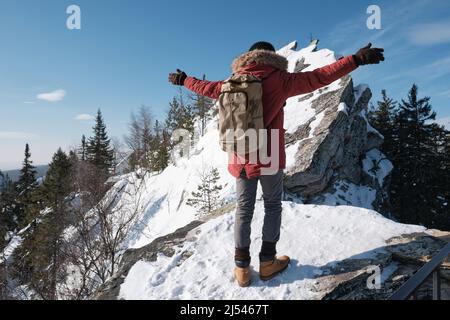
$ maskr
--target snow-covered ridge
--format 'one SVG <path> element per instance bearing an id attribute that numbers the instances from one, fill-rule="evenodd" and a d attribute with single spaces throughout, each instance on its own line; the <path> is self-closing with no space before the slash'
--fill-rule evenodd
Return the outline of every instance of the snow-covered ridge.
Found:
<path id="1" fill-rule="evenodd" d="M 252 277 L 253 283 L 251 287 L 243 289 L 236 285 L 232 271 L 234 267 L 233 256 L 233 212 L 215 219 L 191 231 L 190 240 L 175 248 L 176 252 L 170 257 L 160 254 L 155 262 L 141 260 L 134 264 L 121 287 L 119 298 L 126 299 L 282 299 L 318 299 L 322 293 L 314 290 L 319 277 L 325 275 L 326 271 L 340 261 L 348 259 L 368 259 L 383 251 L 387 239 L 404 234 L 425 231 L 423 227 L 398 224 L 371 210 L 345 206 L 335 207 L 308 205 L 302 205 L 286 202 L 283 205 L 282 237 L 278 247 L 279 254 L 289 254 L 292 258 L 291 265 L 283 274 L 264 284 L 257 276 L 258 258 L 258 250 L 261 244 L 261 236 L 259 231 L 262 227 L 264 212 L 263 204 L 260 200 L 257 204 L 252 229 L 252 258 L 254 269 Z M 189 251 L 189 258 L 183 261 L 183 256 Z M 386 272 L 390 272 L 392 268 L 386 268 Z"/>
<path id="2" fill-rule="evenodd" d="M 128 236 L 124 248 L 139 248 L 149 243 L 158 237 L 170 233 L 194 220 L 197 216 L 196 210 L 185 203 L 199 183 L 199 173 L 205 169 L 218 168 L 220 175 L 219 184 L 223 186 L 221 196 L 224 204 L 235 201 L 235 179 L 227 172 L 227 155 L 220 149 L 218 141 L 217 118 L 208 123 L 205 136 L 199 138 L 189 157 L 178 159 L 175 165 L 171 165 L 161 173 L 147 175 L 143 178 L 141 191 L 135 197 L 139 199 L 142 210 L 133 232 Z M 330 85 L 309 95 L 303 95 L 289 99 L 285 108 L 285 113 L 289 115 L 285 119 L 285 126 L 288 133 L 303 124 L 308 123 L 310 128 L 308 138 L 312 138 L 315 130 L 322 122 L 325 110 L 316 115 L 312 107 L 312 103 L 323 94 L 342 89 L 342 83 L 338 80 Z M 296 41 L 277 51 L 288 58 L 290 71 L 295 71 L 300 60 L 308 66 L 302 71 L 309 71 L 336 61 L 334 53 L 328 49 L 317 50 L 316 46 L 312 45 L 296 51 Z M 326 199 L 318 198 L 315 203 L 322 203 L 332 205 L 342 204 L 360 206 L 371 209 L 375 191 L 370 188 L 355 185 L 348 193 L 341 190 L 336 191 L 337 196 L 330 194 L 326 195 Z M 382 157 L 376 150 L 373 154 L 369 154 L 364 169 L 381 182 L 389 172 L 389 165 L 384 166 L 382 173 L 374 171 L 369 162 L 376 156 Z M 287 147 L 287 161 L 288 167 L 295 162 L 295 158 L 299 156 L 296 151 L 300 141 Z M 361 85 L 355 89 L 355 99 L 358 100 L 367 87 Z M 123 180 L 130 179 L 133 173 L 118 178 L 117 185 L 123 184 Z M 347 109 L 343 105 L 337 112 L 347 113 Z M 135 203 L 135 199 L 124 199 L 123 203 Z M 347 196 L 347 202 L 335 201 L 331 199 L 340 199 Z"/>
<path id="3" fill-rule="evenodd" d="M 290 254 L 295 261 L 286 274 L 267 288 L 256 282 L 256 287 L 250 289 L 248 298 L 260 299 L 281 298 L 314 298 L 312 275 L 322 272 L 322 267 L 336 261 L 369 252 L 384 245 L 386 239 L 399 234 L 424 230 L 418 227 L 395 224 L 375 212 L 356 207 L 372 209 L 378 192 L 375 187 L 338 179 L 325 191 L 307 201 L 319 206 L 284 203 L 283 237 L 279 249 L 281 254 Z M 216 118 L 208 123 L 205 135 L 199 138 L 189 156 L 179 159 L 159 174 L 134 172 L 114 178 L 114 185 L 105 198 L 105 202 L 119 193 L 116 206 L 111 212 L 139 210 L 136 221 L 122 244 L 122 251 L 144 247 L 159 237 L 170 234 L 199 218 L 196 209 L 187 205 L 187 201 L 200 182 L 200 172 L 214 168 L 218 169 L 220 176 L 219 184 L 223 187 L 220 196 L 224 205 L 235 201 L 235 179 L 227 171 L 227 154 L 220 149 Z M 138 262 L 130 271 L 121 290 L 121 297 L 134 299 L 185 298 L 245 298 L 243 291 L 237 288 L 232 280 L 233 248 L 232 232 L 233 214 L 229 213 L 197 228 L 196 241 L 185 242 L 172 257 L 160 256 L 156 262 Z M 309 154 L 299 152 L 300 146 L 317 138 L 317 131 L 325 132 L 330 107 L 316 110 L 317 102 L 327 94 L 342 93 L 349 84 L 349 80 L 343 81 L 339 80 L 311 94 L 294 97 L 288 100 L 285 109 L 285 127 L 288 135 L 296 133 L 300 127 L 305 126 L 305 136 L 297 137 L 287 145 L 287 170 L 294 170 L 299 158 L 307 158 Z M 289 59 L 289 72 L 309 71 L 336 61 L 334 53 L 328 49 L 319 50 L 313 45 L 297 51 L 295 42 L 277 51 Z M 364 154 L 360 167 L 376 184 L 382 185 L 392 168 L 375 147 Z M 254 261 L 257 261 L 256 250 L 261 240 L 259 232 L 263 215 L 263 205 L 258 201 L 253 229 Z M 350 117 L 350 105 L 340 101 L 331 112 L 338 117 Z M 369 89 L 365 86 L 357 86 L 352 94 L 355 101 L 363 100 Z M 180 258 L 187 250 L 194 254 L 179 267 Z M 9 256 L 20 243 L 21 238 L 17 238 L 8 249 Z M 365 111 L 361 110 L 360 117 L 367 126 Z M 295 200 L 301 203 L 302 199 L 294 195 Z M 375 130 L 368 125 L 367 131 Z M 260 189 L 257 198 L 261 198 Z"/>

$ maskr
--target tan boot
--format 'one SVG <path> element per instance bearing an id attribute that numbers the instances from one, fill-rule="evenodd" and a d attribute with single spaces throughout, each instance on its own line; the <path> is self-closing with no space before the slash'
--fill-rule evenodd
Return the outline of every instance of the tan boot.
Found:
<path id="1" fill-rule="evenodd" d="M 260 265 L 260 276 L 261 280 L 266 281 L 271 279 L 283 271 L 288 267 L 290 260 L 291 259 L 287 256 L 282 256 L 277 258 L 272 261 L 266 262 L 261 262 Z"/>
<path id="2" fill-rule="evenodd" d="M 247 287 L 250 285 L 251 281 L 251 271 L 250 267 L 244 268 L 235 267 L 235 277 L 240 287 Z"/>

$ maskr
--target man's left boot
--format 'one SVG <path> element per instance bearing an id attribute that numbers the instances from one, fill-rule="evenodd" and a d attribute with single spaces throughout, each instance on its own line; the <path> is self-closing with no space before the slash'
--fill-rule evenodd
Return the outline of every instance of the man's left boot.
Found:
<path id="1" fill-rule="evenodd" d="M 291 259 L 287 256 L 283 256 L 279 257 L 274 259 L 275 260 L 264 262 L 260 262 L 260 270 L 259 272 L 261 280 L 266 281 L 267 281 L 273 278 L 283 271 L 288 267 L 290 260 Z"/>

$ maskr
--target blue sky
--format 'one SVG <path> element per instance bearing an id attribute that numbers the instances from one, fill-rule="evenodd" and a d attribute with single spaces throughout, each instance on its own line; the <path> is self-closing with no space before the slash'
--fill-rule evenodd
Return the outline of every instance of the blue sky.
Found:
<path id="1" fill-rule="evenodd" d="M 376 100 L 381 89 L 386 88 L 391 96 L 399 100 L 404 97 L 414 81 L 418 84 L 421 95 L 429 95 L 441 121 L 450 121 L 450 2 L 446 0 L 378 1 L 226 1 L 66 0 L 0 0 L 0 113 L 0 169 L 5 170 L 20 167 L 25 142 L 30 142 L 34 164 L 45 164 L 60 145 L 65 150 L 78 143 L 82 134 L 90 135 L 93 123 L 81 115 L 94 115 L 98 107 L 102 109 L 111 136 L 121 138 L 125 135 L 130 112 L 143 104 L 150 106 L 157 117 L 163 117 L 169 101 L 178 91 L 167 83 L 167 73 L 179 67 L 191 75 L 200 76 L 204 73 L 213 81 L 229 76 L 231 60 L 244 51 L 255 41 L 266 40 L 280 48 L 293 40 L 299 40 L 299 47 L 307 45 L 311 33 L 321 40 L 320 47 L 331 49 L 343 55 L 351 54 L 369 41 L 386 49 L 386 61 L 383 65 L 361 68 L 353 74 L 356 83 L 364 82 L 371 86 Z M 82 30 L 68 30 L 66 26 L 66 8 L 72 4 L 80 5 L 81 10 Z M 366 28 L 367 8 L 371 4 L 380 5 L 382 15 L 382 30 L 370 30 Z"/>

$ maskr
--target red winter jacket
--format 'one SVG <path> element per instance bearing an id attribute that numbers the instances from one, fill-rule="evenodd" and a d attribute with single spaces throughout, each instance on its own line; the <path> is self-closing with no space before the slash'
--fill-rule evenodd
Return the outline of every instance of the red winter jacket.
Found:
<path id="1" fill-rule="evenodd" d="M 243 54 L 234 61 L 232 67 L 234 73 L 250 74 L 263 79 L 263 95 L 264 123 L 268 133 L 268 139 L 270 143 L 270 129 L 280 129 L 279 144 L 279 169 L 286 169 L 284 117 L 284 107 L 288 98 L 302 94 L 308 93 L 330 84 L 356 69 L 357 65 L 352 56 L 348 56 L 334 63 L 310 72 L 291 73 L 287 72 L 288 63 L 287 59 L 273 52 L 261 50 L 256 50 Z M 184 84 L 186 88 L 198 94 L 216 99 L 220 96 L 222 81 L 214 82 L 199 80 L 193 77 L 187 77 Z M 238 177 L 244 168 L 248 178 L 254 178 L 261 175 L 260 169 L 263 165 L 238 162 L 235 155 L 227 166 L 229 171 L 234 177 Z"/>

